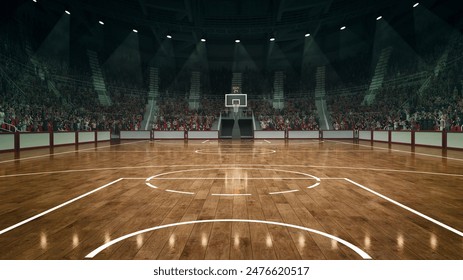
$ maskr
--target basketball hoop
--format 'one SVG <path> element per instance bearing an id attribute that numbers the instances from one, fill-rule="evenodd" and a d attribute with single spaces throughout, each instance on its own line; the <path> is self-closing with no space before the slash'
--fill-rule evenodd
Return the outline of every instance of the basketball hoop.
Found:
<path id="1" fill-rule="evenodd" d="M 245 94 L 225 94 L 225 107 L 229 108 L 233 108 L 233 114 L 235 119 L 237 119 L 239 114 L 240 114 L 240 108 L 243 107 L 247 107 L 247 95 Z"/>

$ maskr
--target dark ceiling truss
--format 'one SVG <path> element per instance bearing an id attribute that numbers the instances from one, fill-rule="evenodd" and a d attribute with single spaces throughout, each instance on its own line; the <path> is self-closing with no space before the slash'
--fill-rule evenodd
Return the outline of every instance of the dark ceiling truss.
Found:
<path id="1" fill-rule="evenodd" d="M 317 1 L 312 6 L 310 1 L 299 1 L 281 0 L 268 1 L 277 8 L 276 15 L 263 17 L 217 16 L 217 18 L 203 17 L 199 1 L 185 0 L 181 2 L 175 1 L 162 1 L 162 5 L 155 1 L 142 0 L 130 1 L 111 1 L 112 8 L 108 9 L 106 1 L 74 1 L 55 0 L 55 2 L 65 2 L 74 9 L 74 6 L 91 11 L 101 17 L 111 17 L 126 22 L 128 26 L 141 27 L 147 26 L 163 32 L 184 32 L 193 34 L 197 40 L 201 35 L 228 34 L 253 34 L 260 33 L 271 34 L 281 29 L 306 30 L 312 34 L 322 25 L 339 25 L 343 22 L 349 22 L 364 14 L 375 13 L 376 10 L 393 6 L 393 1 L 383 1 L 382 4 L 368 5 L 361 4 L 365 1 L 352 1 L 347 11 L 344 6 L 337 6 L 334 11 L 332 5 L 335 0 L 323 1 Z M 297 13 L 292 16 L 285 16 L 286 12 L 308 9 L 306 13 Z M 149 14 L 154 10 L 158 14 Z"/>

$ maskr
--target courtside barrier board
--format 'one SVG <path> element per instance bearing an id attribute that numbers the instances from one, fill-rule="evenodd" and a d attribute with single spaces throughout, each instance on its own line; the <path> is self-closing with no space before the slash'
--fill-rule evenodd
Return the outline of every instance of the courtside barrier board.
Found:
<path id="1" fill-rule="evenodd" d="M 319 131 L 290 131 L 292 130 L 288 131 L 288 138 L 291 139 L 319 139 Z"/>
<path id="2" fill-rule="evenodd" d="M 255 131 L 254 134 L 254 138 L 257 139 L 285 139 L 285 131 Z"/>
<path id="3" fill-rule="evenodd" d="M 149 140 L 151 137 L 151 131 L 121 131 L 120 134 L 120 139 L 123 140 L 134 140 L 136 139 L 141 140 L 146 139 L 144 140 Z"/>

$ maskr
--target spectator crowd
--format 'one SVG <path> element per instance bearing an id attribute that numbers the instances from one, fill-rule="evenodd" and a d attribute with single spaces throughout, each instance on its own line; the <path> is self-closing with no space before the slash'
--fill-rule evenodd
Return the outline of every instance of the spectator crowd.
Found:
<path id="1" fill-rule="evenodd" d="M 12 35 L 0 37 L 0 131 L 26 131 L 31 132 L 52 131 L 107 130 L 117 132 L 123 130 L 139 130 L 143 121 L 148 92 L 147 74 L 141 82 L 133 83 L 128 79 L 117 79 L 108 75 L 106 79 L 108 93 L 112 101 L 111 106 L 101 106 L 92 83 L 89 65 L 85 65 L 86 59 L 82 59 L 82 67 L 70 66 L 65 62 L 58 62 L 48 58 L 36 58 L 34 62 L 25 50 L 22 41 Z M 326 78 L 327 102 L 333 129 L 338 130 L 436 130 L 461 131 L 463 123 L 463 96 L 462 92 L 463 70 L 463 37 L 459 36 L 449 41 L 442 42 L 428 51 L 420 50 L 424 58 L 401 60 L 401 54 L 393 52 L 385 79 L 391 79 L 420 71 L 426 72 L 427 80 L 419 83 L 408 83 L 406 79 L 400 84 L 385 83 L 376 91 L 374 100 L 370 105 L 365 99 L 372 73 L 369 59 L 364 55 L 333 62 L 327 69 Z M 261 130 L 319 130 L 319 122 L 314 98 L 302 97 L 302 88 L 306 94 L 314 89 L 315 84 L 314 77 L 304 83 L 302 76 L 292 72 L 285 72 L 285 93 L 287 97 L 281 109 L 275 109 L 270 98 L 273 73 L 247 69 L 243 73 L 243 92 L 248 94 L 249 106 Z M 196 109 L 191 109 L 187 99 L 190 81 L 190 74 L 186 69 L 178 73 L 173 69 L 161 69 L 160 74 L 160 89 L 162 98 L 157 100 L 155 116 L 150 125 L 151 129 L 168 131 L 175 130 L 211 130 L 224 108 L 223 99 L 203 98 Z M 201 91 L 204 97 L 211 93 L 221 97 L 230 90 L 232 71 L 224 69 L 201 71 Z M 449 50 L 445 65 L 440 65 L 440 71 L 436 71 L 442 53 Z M 342 92 L 342 94 L 328 94 L 331 92 Z M 168 94 L 169 90 L 177 94 Z"/>

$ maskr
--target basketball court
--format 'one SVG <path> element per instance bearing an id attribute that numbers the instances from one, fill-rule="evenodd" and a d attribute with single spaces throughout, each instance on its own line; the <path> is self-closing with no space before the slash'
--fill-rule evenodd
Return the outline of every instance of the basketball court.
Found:
<path id="1" fill-rule="evenodd" d="M 0 153 L 0 259 L 215 259 L 344 259 L 463 259 L 463 153 L 430 148 L 416 148 L 413 152 L 409 146 L 347 141 L 291 140 L 250 140 L 176 140 L 122 141 L 116 144 L 103 143 L 55 148 L 52 155 L 49 149 L 22 151 L 19 158 L 12 153 Z"/>

